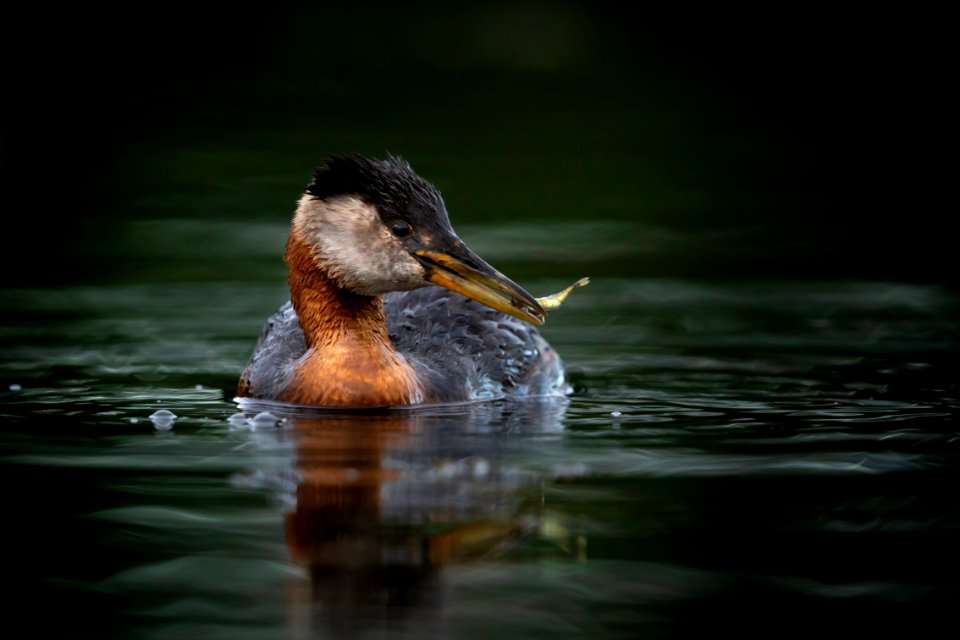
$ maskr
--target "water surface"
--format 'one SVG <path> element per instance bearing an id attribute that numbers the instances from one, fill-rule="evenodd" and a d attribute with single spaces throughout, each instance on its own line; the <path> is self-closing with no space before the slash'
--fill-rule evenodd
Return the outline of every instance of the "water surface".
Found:
<path id="1" fill-rule="evenodd" d="M 36 37 L 50 56 L 12 55 L 3 176 L 8 177 L 0 301 L 0 455 L 8 626 L 13 633 L 70 638 L 403 638 L 928 637 L 951 617 L 960 593 L 957 413 L 960 300 L 952 283 L 954 240 L 936 186 L 953 184 L 941 157 L 918 142 L 943 141 L 940 54 L 926 27 L 923 46 L 907 46 L 903 24 L 866 26 L 861 13 L 765 21 L 664 19 L 603 4 L 547 1 L 462 5 L 423 3 L 260 7 L 256 12 L 153 11 L 148 29 L 116 29 L 87 9 L 38 13 Z M 544 328 L 577 389 L 571 398 L 386 412 L 323 413 L 234 404 L 234 387 L 264 321 L 287 297 L 282 253 L 292 208 L 314 168 L 330 153 L 400 154 L 443 192 L 455 229 L 476 252 L 537 296 L 591 276 Z M 282 421 L 247 420 L 267 408 Z"/>
<path id="2" fill-rule="evenodd" d="M 145 638 L 380 637 L 665 637 L 707 627 L 757 633 L 790 620 L 788 632 L 833 628 L 881 630 L 936 615 L 958 595 L 955 539 L 960 520 L 955 493 L 958 457 L 955 295 L 940 287 L 877 282 L 709 282 L 598 278 L 553 315 L 544 332 L 565 358 L 577 391 L 571 398 L 362 413 L 297 411 L 269 404 L 240 406 L 247 419 L 266 409 L 283 420 L 260 423 L 234 417 L 233 386 L 263 319 L 284 292 L 281 285 L 223 281 L 13 290 L 3 294 L 2 466 L 8 499 L 6 543 L 22 599 L 57 612 L 40 626 L 79 634 Z M 559 288 L 560 281 L 535 277 L 523 283 L 538 294 Z M 175 413 L 173 422 L 149 419 L 160 408 Z M 492 262 L 500 258 L 492 240 L 485 249 Z"/>

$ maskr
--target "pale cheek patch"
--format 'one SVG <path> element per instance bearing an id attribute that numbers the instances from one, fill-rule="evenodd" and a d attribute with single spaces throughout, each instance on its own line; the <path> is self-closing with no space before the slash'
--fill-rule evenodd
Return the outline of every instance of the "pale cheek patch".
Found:
<path id="1" fill-rule="evenodd" d="M 324 269 L 341 287 L 362 295 L 381 295 L 390 291 L 405 290 L 426 286 L 422 268 L 399 244 L 383 224 L 375 208 L 355 197 L 347 196 L 321 201 L 305 195 L 301 200 L 294 219 L 294 227 L 312 247 L 318 261 L 318 267 Z"/>

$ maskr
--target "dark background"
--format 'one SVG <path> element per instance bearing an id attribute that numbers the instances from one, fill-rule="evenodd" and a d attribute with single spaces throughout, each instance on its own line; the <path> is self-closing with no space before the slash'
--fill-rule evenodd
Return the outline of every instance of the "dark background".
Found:
<path id="1" fill-rule="evenodd" d="M 953 285 L 954 257 L 954 23 L 942 15 L 810 6 L 751 10 L 678 8 L 671 12 L 629 3 L 505 2 L 465 6 L 419 3 L 209 5 L 17 6 L 3 12 L 3 258 L 4 287 L 68 286 L 11 292 L 0 305 L 5 437 L 8 534 L 14 557 L 7 580 L 24 600 L 10 608 L 37 624 L 109 636 L 109 625 L 170 625 L 171 618 L 137 617 L 141 602 L 76 588 L 170 555 L 207 552 L 212 537 L 166 537 L 179 523 L 115 546 L 125 527 L 81 515 L 128 504 L 172 504 L 216 516 L 231 508 L 219 488 L 234 384 L 264 319 L 283 299 L 282 231 L 313 167 L 331 152 L 400 153 L 443 191 L 455 224 L 474 233 L 482 226 L 528 229 L 536 254 L 520 266 L 493 262 L 520 283 L 568 282 L 588 274 L 598 281 L 548 329 L 586 388 L 568 427 L 577 450 L 614 460 L 625 449 L 708 453 L 708 475 L 650 480 L 634 470 L 582 480 L 586 493 L 569 495 L 569 513 L 582 509 L 602 527 L 590 545 L 633 572 L 636 559 L 729 572 L 731 589 L 675 611 L 654 597 L 640 612 L 687 626 L 784 622 L 776 632 L 844 627 L 890 632 L 890 619 L 921 629 L 956 599 L 954 485 L 956 303 L 936 287 L 868 286 L 861 282 L 779 288 L 781 279 L 872 279 Z M 784 458 L 821 455 L 905 465 L 887 475 L 762 475 Z M 156 405 L 183 416 L 172 435 L 186 435 L 177 454 L 199 464 L 166 472 L 170 450 L 150 448 Z M 595 438 L 614 410 L 640 419 L 676 414 L 677 436 L 642 435 L 626 422 L 621 436 Z M 775 285 L 733 287 L 651 282 L 650 278 L 776 279 Z M 633 600 L 588 615 L 632 624 L 639 609 Z M 250 554 L 246 537 L 227 534 L 217 552 Z M 155 607 L 178 601 L 158 584 L 139 593 Z M 636 575 L 626 573 L 598 596 L 634 592 Z M 742 451 L 757 461 L 730 476 L 722 461 Z M 824 530 L 831 522 L 865 525 L 864 535 Z M 765 579 L 767 575 L 799 579 L 794 590 Z M 609 223 L 618 236 L 578 234 Z M 698 429 L 740 420 L 736 432 Z M 840 586 L 822 594 L 802 577 Z M 253 545 L 275 545 L 274 530 Z M 844 587 L 868 587 L 862 599 Z"/>
<path id="2" fill-rule="evenodd" d="M 256 8 L 153 4 L 132 9 L 58 8 L 15 9 L 6 16 L 2 158 L 5 186 L 3 267 L 7 286 L 136 279 L 137 250 L 128 248 L 122 225 L 131 219 L 202 218 L 238 225 L 251 220 L 284 222 L 311 169 L 331 152 L 400 153 L 443 190 L 455 221 L 618 219 L 688 238 L 675 247 L 661 246 L 653 259 L 616 267 L 638 276 L 719 277 L 868 278 L 948 283 L 954 239 L 947 229 L 956 208 L 952 192 L 953 122 L 944 16 L 816 9 L 777 10 L 681 9 L 671 13 L 617 3 L 524 2 L 453 6 L 442 3 L 270 4 Z"/>

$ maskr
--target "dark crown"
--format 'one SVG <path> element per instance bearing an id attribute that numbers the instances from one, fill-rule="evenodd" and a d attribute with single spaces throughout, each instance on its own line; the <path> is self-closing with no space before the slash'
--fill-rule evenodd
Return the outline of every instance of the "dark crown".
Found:
<path id="1" fill-rule="evenodd" d="M 355 195 L 373 204 L 401 210 L 409 208 L 414 202 L 442 207 L 442 201 L 439 193 L 432 185 L 415 173 L 407 161 L 400 157 L 391 155 L 384 160 L 373 160 L 357 154 L 330 156 L 324 165 L 317 169 L 305 192 L 320 199 L 349 195 Z"/>

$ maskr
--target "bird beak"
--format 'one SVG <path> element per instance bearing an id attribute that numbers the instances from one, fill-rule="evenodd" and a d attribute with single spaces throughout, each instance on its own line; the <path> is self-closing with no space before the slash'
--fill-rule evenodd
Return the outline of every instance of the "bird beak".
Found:
<path id="1" fill-rule="evenodd" d="M 542 306 L 527 292 L 518 285 L 485 262 L 464 246 L 461 251 L 462 257 L 445 252 L 425 250 L 415 250 L 412 254 L 424 267 L 428 281 L 461 294 L 494 309 L 535 325 L 543 325 L 546 315 Z"/>

